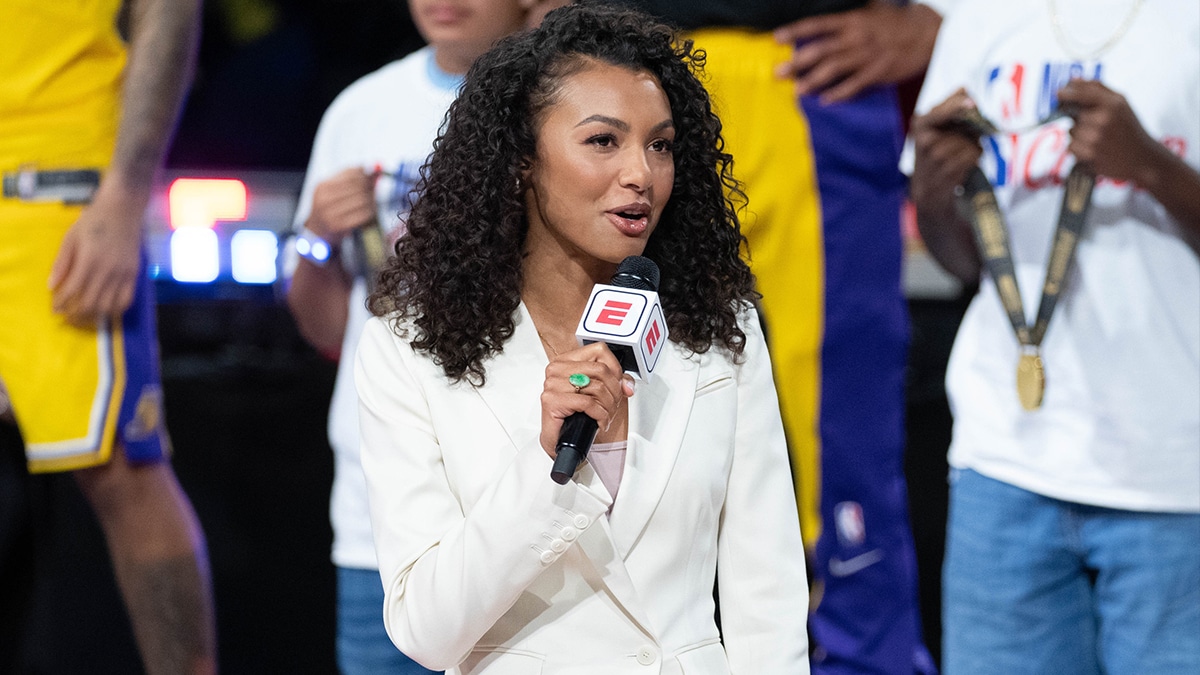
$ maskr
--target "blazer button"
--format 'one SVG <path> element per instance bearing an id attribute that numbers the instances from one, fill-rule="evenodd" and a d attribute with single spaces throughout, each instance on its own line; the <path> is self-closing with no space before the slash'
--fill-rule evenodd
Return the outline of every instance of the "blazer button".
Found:
<path id="1" fill-rule="evenodd" d="M 543 551 L 540 555 L 540 560 L 544 565 L 548 565 L 554 562 L 556 558 L 555 554 L 551 551 L 547 550 L 548 551 Z"/>
<path id="2" fill-rule="evenodd" d="M 580 529 L 585 529 L 590 525 L 590 521 L 588 517 L 584 515 L 580 514 L 574 517 L 573 522 L 576 527 Z"/>
<path id="3" fill-rule="evenodd" d="M 567 546 L 565 542 L 561 539 L 554 539 L 550 544 L 550 548 L 553 552 L 557 553 L 561 553 L 566 550 Z"/>
<path id="4" fill-rule="evenodd" d="M 572 541 L 576 539 L 578 535 L 578 530 L 572 527 L 567 527 L 562 530 L 561 535 L 562 539 L 566 541 Z"/>
<path id="5" fill-rule="evenodd" d="M 636 658 L 639 664 L 646 666 L 652 665 L 655 662 L 656 656 L 655 650 L 649 646 L 643 646 L 638 649 Z"/>

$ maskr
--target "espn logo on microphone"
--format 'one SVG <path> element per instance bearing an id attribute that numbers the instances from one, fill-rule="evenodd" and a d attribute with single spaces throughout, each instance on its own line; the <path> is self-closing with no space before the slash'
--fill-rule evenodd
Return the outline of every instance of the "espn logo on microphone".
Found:
<path id="1" fill-rule="evenodd" d="M 638 375 L 644 379 L 649 379 L 667 341 L 668 332 L 657 294 L 651 291 L 604 285 L 597 285 L 594 289 L 575 335 L 583 342 L 602 341 L 612 346 L 627 346 L 633 351 L 638 368 Z"/>

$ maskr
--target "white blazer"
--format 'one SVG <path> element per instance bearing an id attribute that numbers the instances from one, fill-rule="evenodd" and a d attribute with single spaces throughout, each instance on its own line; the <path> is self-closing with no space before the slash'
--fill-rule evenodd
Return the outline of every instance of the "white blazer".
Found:
<path id="1" fill-rule="evenodd" d="M 360 399 L 362 450 L 374 536 L 385 592 L 384 621 L 393 642 L 422 665 L 456 674 L 609 675 L 655 673 L 698 675 L 807 675 L 806 621 L 808 606 L 804 556 L 780 416 L 766 346 L 753 310 L 741 317 L 748 344 L 740 364 L 720 349 L 688 356 L 669 343 L 650 382 L 639 382 L 630 404 L 628 451 L 616 504 L 586 462 L 573 480 L 559 487 L 549 476 L 552 462 L 540 446 L 540 399 L 548 360 L 524 305 L 503 353 L 486 362 L 486 386 L 452 384 L 426 355 L 416 353 L 383 320 L 373 317 L 364 330 L 354 371 Z M 718 579 L 722 632 L 714 622 L 713 581 Z"/>

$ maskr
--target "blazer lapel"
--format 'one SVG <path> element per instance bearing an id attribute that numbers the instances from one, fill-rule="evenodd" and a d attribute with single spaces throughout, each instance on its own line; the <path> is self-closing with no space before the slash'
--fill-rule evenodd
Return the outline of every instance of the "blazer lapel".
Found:
<path id="1" fill-rule="evenodd" d="M 540 435 L 540 415 L 529 415 L 530 406 L 538 406 L 543 386 L 545 369 L 548 361 L 533 323 L 523 303 L 521 303 L 512 336 L 505 345 L 503 351 L 486 363 L 487 382 L 476 391 L 507 433 L 514 448 L 526 447 L 530 442 L 537 443 Z"/>
<path id="2" fill-rule="evenodd" d="M 682 358 L 674 345 L 669 344 L 653 380 L 639 382 L 635 394 L 630 400 L 630 443 L 618 498 L 610 515 L 582 533 L 577 543 L 594 566 L 615 599 L 632 619 L 649 635 L 655 636 L 624 563 L 625 558 L 644 530 L 661 497 L 679 451 L 695 391 L 698 370 L 693 360 Z M 515 448 L 538 442 L 540 417 L 529 415 L 529 405 L 537 405 L 542 389 L 547 358 L 531 318 L 522 302 L 514 332 L 503 351 L 487 363 L 487 384 L 476 391 L 506 431 Z M 577 478 L 596 491 L 602 492 L 606 489 L 590 467 L 583 467 Z"/>
<path id="3" fill-rule="evenodd" d="M 696 360 L 683 357 L 675 344 L 669 343 L 658 370 L 651 381 L 638 382 L 634 396 L 630 399 L 629 446 L 618 496 L 613 506 L 610 519 L 614 542 L 622 559 L 626 558 L 644 531 L 662 496 L 677 459 L 688 423 L 699 371 Z"/>
<path id="4" fill-rule="evenodd" d="M 521 303 L 513 335 L 505 345 L 504 351 L 487 363 L 487 383 L 475 391 L 502 426 L 514 448 L 521 448 L 540 443 L 540 414 L 530 414 L 530 408 L 539 406 L 544 384 L 544 375 L 548 360 L 537 331 L 523 303 Z M 578 471 L 575 480 L 598 494 L 607 494 L 607 490 L 597 474 L 586 463 Z M 547 471 L 546 480 L 551 480 Z"/>

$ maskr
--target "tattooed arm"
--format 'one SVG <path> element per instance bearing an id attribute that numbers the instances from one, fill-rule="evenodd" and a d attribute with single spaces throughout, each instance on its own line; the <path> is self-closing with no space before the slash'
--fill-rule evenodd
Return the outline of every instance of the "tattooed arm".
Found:
<path id="1" fill-rule="evenodd" d="M 132 302 L 138 268 L 143 216 L 149 198 L 152 182 L 168 147 L 193 71 L 199 28 L 200 0 L 129 0 L 129 56 L 124 75 L 121 116 L 113 161 L 104 173 L 97 193 L 65 237 L 50 276 L 55 309 L 77 324 L 90 324 L 103 317 L 120 315 Z"/>

